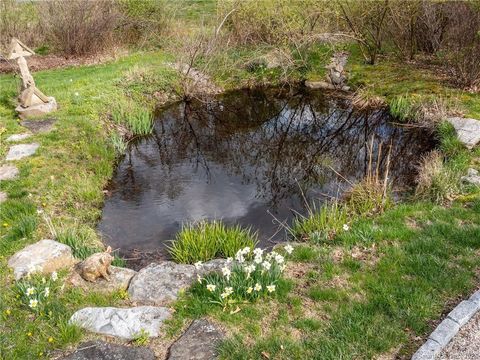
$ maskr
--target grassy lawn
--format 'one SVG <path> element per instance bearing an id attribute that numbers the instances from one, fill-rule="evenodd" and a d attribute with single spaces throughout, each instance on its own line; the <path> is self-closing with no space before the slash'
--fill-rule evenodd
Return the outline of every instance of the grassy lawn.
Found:
<path id="1" fill-rule="evenodd" d="M 176 314 L 167 327 L 169 337 L 178 335 L 189 319 L 208 316 L 224 325 L 230 336 L 220 347 L 224 359 L 368 359 L 380 354 L 410 355 L 439 318 L 454 303 L 478 286 L 480 235 L 480 197 L 478 189 L 464 187 L 453 202 L 442 205 L 412 200 L 394 207 L 375 217 L 352 219 L 350 229 L 340 233 L 331 241 L 305 244 L 295 249 L 286 277 L 279 285 L 274 299 L 253 304 L 238 304 L 240 311 L 232 313 L 198 298 L 188 292 L 175 304 Z M 17 180 L 1 182 L 0 189 L 8 194 L 9 199 L 0 206 L 0 358 L 31 359 L 48 356 L 48 351 L 74 345 L 86 334 L 66 322 L 75 310 L 90 305 L 102 306 L 127 305 L 126 294 L 120 292 L 105 296 L 60 286 L 65 274 L 52 287 L 53 294 L 45 307 L 32 312 L 24 301 L 6 264 L 9 257 L 29 243 L 54 236 L 47 220 L 51 220 L 58 240 L 75 244 L 78 258 L 101 245 L 95 230 L 104 198 L 103 189 L 111 177 L 116 160 L 116 152 L 112 136 L 112 122 L 106 116 L 119 107 L 138 106 L 148 107 L 155 101 L 147 96 L 158 90 L 173 92 L 177 79 L 175 73 L 164 63 L 173 59 L 159 52 L 134 54 L 106 64 L 38 72 L 34 74 L 38 86 L 45 93 L 56 98 L 60 108 L 53 116 L 57 121 L 53 132 L 33 136 L 29 140 L 41 144 L 36 156 L 16 162 L 21 174 Z M 455 90 L 431 72 L 406 64 L 397 64 L 386 60 L 373 67 L 362 64 L 354 52 L 350 67 L 352 85 L 368 87 L 369 91 L 389 101 L 401 95 L 425 97 L 440 96 L 458 101 L 466 115 L 480 118 L 480 100 L 478 96 Z M 250 73 L 237 66 L 255 51 L 262 53 L 269 50 L 238 49 L 214 61 L 228 64 L 212 75 L 215 80 L 228 88 L 256 82 L 273 82 L 281 75 L 271 69 Z M 3 140 L 11 134 L 23 132 L 13 112 L 18 82 L 10 75 L 1 75 L 0 80 L 0 158 L 4 158 L 9 145 Z M 448 165 L 460 174 L 473 164 L 479 165 L 480 149 L 470 152 L 462 149 L 449 130 L 441 133 L 442 146 Z M 315 78 L 324 71 L 326 48 L 313 49 L 310 66 L 290 76 Z M 28 284 L 40 284 L 43 279 L 35 277 Z"/>

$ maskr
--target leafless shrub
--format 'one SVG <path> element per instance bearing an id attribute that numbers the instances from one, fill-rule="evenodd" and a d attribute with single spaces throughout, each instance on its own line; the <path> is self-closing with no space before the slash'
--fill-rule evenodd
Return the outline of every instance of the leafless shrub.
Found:
<path id="1" fill-rule="evenodd" d="M 56 49 L 65 55 L 70 56 L 76 56 L 96 53 L 102 51 L 110 47 L 114 44 L 115 30 L 119 24 L 120 16 L 114 0 L 93 1 L 85 0 L 54 0 L 42 3 L 40 8 L 42 19 L 42 26 L 44 30 L 48 35 Z"/>
<path id="2" fill-rule="evenodd" d="M 388 0 L 367 2 L 351 0 L 341 0 L 339 5 L 343 18 L 354 38 L 358 43 L 366 62 L 373 65 L 376 61 L 378 55 L 382 49 L 383 42 L 385 37 L 385 25 L 387 17 L 388 7 Z"/>

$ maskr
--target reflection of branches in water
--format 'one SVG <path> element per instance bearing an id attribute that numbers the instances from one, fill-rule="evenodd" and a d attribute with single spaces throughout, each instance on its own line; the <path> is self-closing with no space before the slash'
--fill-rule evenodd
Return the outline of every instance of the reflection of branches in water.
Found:
<path id="1" fill-rule="evenodd" d="M 349 179 L 361 178 L 365 175 L 368 165 L 366 141 L 373 136 L 378 142 L 393 143 L 392 158 L 402 160 L 394 163 L 392 176 L 396 178 L 409 175 L 413 168 L 412 159 L 417 157 L 416 149 L 428 148 L 424 141 L 419 141 L 419 131 L 409 132 L 387 125 L 384 112 L 378 111 L 367 113 L 358 113 L 338 101 L 328 103 L 318 95 L 293 94 L 289 99 L 271 97 L 268 93 L 237 93 L 231 96 L 224 96 L 206 104 L 198 102 L 184 103 L 165 112 L 155 126 L 154 142 L 158 153 L 154 158 L 149 151 L 141 150 L 143 144 L 135 150 L 135 155 L 150 166 L 159 166 L 167 176 L 175 176 L 175 166 L 193 161 L 195 173 L 202 168 L 209 180 L 211 176 L 211 166 L 220 167 L 231 176 L 239 176 L 244 184 L 256 183 L 257 196 L 274 203 L 299 191 L 314 186 L 325 188 L 331 192 L 337 190 L 327 188 L 338 184 L 338 177 L 329 166 Z M 386 160 L 382 153 L 379 166 L 383 166 Z"/>

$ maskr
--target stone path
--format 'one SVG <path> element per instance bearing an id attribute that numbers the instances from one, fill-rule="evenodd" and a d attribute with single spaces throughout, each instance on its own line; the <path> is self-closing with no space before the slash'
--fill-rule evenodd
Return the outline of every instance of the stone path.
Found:
<path id="1" fill-rule="evenodd" d="M 5 180 L 12 180 L 16 178 L 18 176 L 19 172 L 18 168 L 16 166 L 12 165 L 3 165 L 1 166 L 0 167 L 0 181 Z"/>
<path id="2" fill-rule="evenodd" d="M 46 118 L 48 119 L 40 120 L 25 120 L 20 122 L 20 125 L 30 130 L 31 132 L 36 133 L 45 133 L 51 131 L 56 121 L 56 119 L 52 118 Z"/>
<path id="3" fill-rule="evenodd" d="M 6 159 L 8 161 L 12 161 L 19 160 L 25 157 L 31 156 L 32 155 L 36 152 L 40 145 L 37 143 L 33 143 L 29 144 L 22 144 L 11 146 L 7 154 Z"/>
<path id="4" fill-rule="evenodd" d="M 8 142 L 15 142 L 23 140 L 28 138 L 32 136 L 32 134 L 28 133 L 23 133 L 21 134 L 14 134 L 10 136 L 5 140 Z"/>
<path id="5" fill-rule="evenodd" d="M 216 351 L 216 347 L 224 337 L 224 334 L 213 324 L 207 320 L 203 319 L 194 321 L 183 335 L 170 347 L 168 360 L 183 360 L 187 359 L 192 360 L 206 360 L 215 359 L 217 356 Z"/>
<path id="6" fill-rule="evenodd" d="M 145 347 L 140 347 L 120 345 L 101 341 L 91 341 L 89 342 L 81 343 L 76 350 L 72 353 L 58 360 L 155 360 L 155 356 L 152 350 Z"/>
<path id="7" fill-rule="evenodd" d="M 150 337 L 155 337 L 159 336 L 159 331 L 164 321 L 171 316 L 171 310 L 164 307 L 143 306 L 128 308 L 100 307 L 89 307 L 79 310 L 72 315 L 70 322 L 90 331 L 97 333 L 121 338 L 131 340 L 145 333 Z"/>

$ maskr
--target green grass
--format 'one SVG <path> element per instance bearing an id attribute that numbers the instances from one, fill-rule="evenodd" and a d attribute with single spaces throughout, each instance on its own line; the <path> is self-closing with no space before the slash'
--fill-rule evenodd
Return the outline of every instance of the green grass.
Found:
<path id="1" fill-rule="evenodd" d="M 238 225 L 229 227 L 219 221 L 214 221 L 210 222 L 204 221 L 197 223 L 184 225 L 170 245 L 169 250 L 172 257 L 176 262 L 183 263 L 194 263 L 200 261 L 204 262 L 219 257 L 234 257 L 237 251 L 246 247 L 254 248 L 258 241 L 256 234 L 247 229 L 242 228 Z"/>

